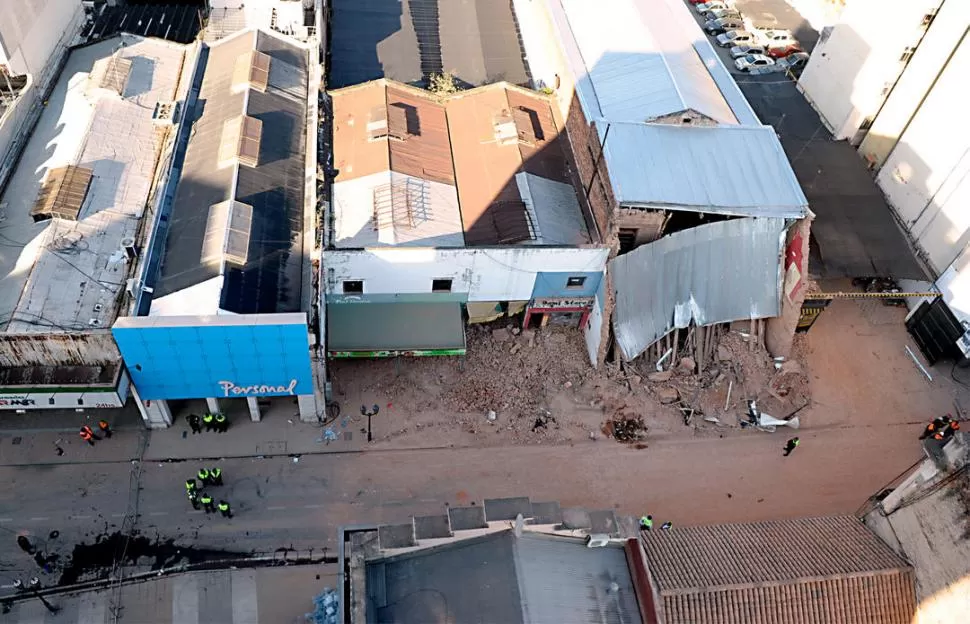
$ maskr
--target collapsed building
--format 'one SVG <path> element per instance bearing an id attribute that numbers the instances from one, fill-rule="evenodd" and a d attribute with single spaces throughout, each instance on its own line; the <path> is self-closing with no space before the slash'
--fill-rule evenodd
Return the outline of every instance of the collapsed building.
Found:
<path id="1" fill-rule="evenodd" d="M 692 339 L 704 345 L 705 328 L 735 321 L 752 321 L 773 355 L 788 355 L 805 290 L 811 211 L 772 127 L 763 126 L 687 9 L 677 0 L 605 0 L 594 5 L 578 0 L 517 1 L 513 2 L 535 85 L 552 92 L 560 108 L 577 170 L 580 195 L 589 208 L 597 233 L 612 250 L 602 293 L 603 316 L 593 317 L 586 337 L 599 362 L 605 358 L 614 337 L 618 356 L 630 361 L 652 348 L 654 356 L 663 353 L 693 326 Z"/>

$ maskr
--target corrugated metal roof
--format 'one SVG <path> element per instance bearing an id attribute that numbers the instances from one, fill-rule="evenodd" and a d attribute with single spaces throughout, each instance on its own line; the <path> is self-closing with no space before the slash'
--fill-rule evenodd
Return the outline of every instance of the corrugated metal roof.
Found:
<path id="1" fill-rule="evenodd" d="M 548 97 L 502 83 L 464 91 L 442 101 L 429 94 L 385 79 L 333 92 L 335 168 L 339 171 L 335 186 L 336 225 L 334 239 L 344 247 L 378 244 L 419 243 L 437 246 L 454 245 L 452 216 L 443 203 L 439 221 L 412 237 L 403 232 L 371 236 L 364 230 L 375 217 L 375 200 L 361 195 L 367 184 L 380 185 L 371 177 L 387 170 L 431 182 L 430 187 L 446 194 L 448 184 L 456 186 L 464 246 L 516 243 L 565 244 L 590 240 L 570 178 L 563 143 Z M 555 192 L 532 211 L 515 178 L 522 173 Z M 536 238 L 536 217 L 546 217 L 548 233 L 540 240 Z M 572 232 L 562 231 L 570 222 L 576 226 Z M 365 177 L 368 181 L 349 184 Z M 432 211 L 431 220 L 440 215 Z"/>
<path id="2" fill-rule="evenodd" d="M 577 84 L 577 91 L 589 119 L 642 122 L 692 109 L 721 123 L 735 124 L 737 119 L 683 29 L 683 23 L 672 18 L 670 7 L 665 4 L 653 6 L 649 12 L 642 12 L 634 0 L 547 0 Z"/>
<path id="3" fill-rule="evenodd" d="M 659 591 L 666 624 L 753 624 L 775 622 L 802 622 L 810 624 L 837 622 L 877 622 L 889 624 L 908 624 L 916 611 L 913 570 L 855 517 L 841 516 L 743 524 L 680 528 L 667 532 L 644 533 L 642 538 L 654 584 Z"/>
<path id="4" fill-rule="evenodd" d="M 210 280 L 219 275 L 225 276 L 218 307 L 226 311 L 243 314 L 299 311 L 302 305 L 302 282 L 305 184 L 308 65 L 306 49 L 272 34 L 254 30 L 239 33 L 210 45 L 200 96 L 201 116 L 195 120 L 173 206 L 161 272 L 154 296 L 156 300 Z M 221 262 L 201 257 L 209 206 L 231 199 L 253 206 L 252 221 L 245 266 L 230 267 Z M 240 115 L 247 115 L 263 123 L 256 166 L 219 162 L 224 123 Z M 257 50 L 271 58 L 266 90 L 248 87 L 233 89 L 233 75 L 237 60 Z"/>
<path id="5" fill-rule="evenodd" d="M 558 182 L 520 171 L 515 177 L 519 192 L 531 213 L 536 235 L 535 243 L 543 245 L 574 245 L 589 244 L 591 240 L 583 218 L 574 187 L 568 183 Z"/>
<path id="6" fill-rule="evenodd" d="M 601 624 L 635 624 L 641 621 L 632 579 L 623 548 L 618 545 L 589 549 L 578 539 L 525 533 L 514 541 L 516 571 L 525 621 L 539 623 L 595 622 Z"/>
<path id="7" fill-rule="evenodd" d="M 336 89 L 384 77 L 405 83 L 420 84 L 432 73 L 450 72 L 467 85 L 478 85 L 502 81 L 525 85 L 529 79 L 509 0 L 428 1 L 424 0 L 351 0 L 330 3 L 330 56 L 328 84 Z"/>
<path id="8" fill-rule="evenodd" d="M 792 170 L 775 132 L 770 126 L 749 127 L 745 126 L 693 127 L 632 123 L 597 124 L 608 164 L 610 181 L 619 204 L 662 207 L 709 213 L 800 218 L 806 215 L 808 203 Z"/>
<path id="9" fill-rule="evenodd" d="M 780 304 L 780 266 L 785 218 L 744 218 L 717 222 L 674 233 L 615 258 L 610 264 L 616 297 L 613 322 L 616 339 L 625 359 L 629 361 L 675 327 L 685 328 L 692 322 L 698 325 L 778 316 Z"/>

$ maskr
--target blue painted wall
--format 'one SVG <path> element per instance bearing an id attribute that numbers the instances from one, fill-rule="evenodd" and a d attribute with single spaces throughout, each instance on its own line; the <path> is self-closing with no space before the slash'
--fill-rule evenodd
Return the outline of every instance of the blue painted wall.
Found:
<path id="1" fill-rule="evenodd" d="M 532 297 L 593 297 L 597 291 L 604 275 L 600 272 L 539 272 L 536 276 Z M 569 277 L 587 277 L 582 288 L 567 288 L 566 284 Z"/>
<path id="2" fill-rule="evenodd" d="M 305 324 L 259 325 L 150 327 L 114 327 L 113 333 L 132 380 L 142 398 L 148 400 L 203 398 L 243 398 L 249 396 L 280 396 L 310 394 L 314 392 L 309 355 L 308 329 Z"/>

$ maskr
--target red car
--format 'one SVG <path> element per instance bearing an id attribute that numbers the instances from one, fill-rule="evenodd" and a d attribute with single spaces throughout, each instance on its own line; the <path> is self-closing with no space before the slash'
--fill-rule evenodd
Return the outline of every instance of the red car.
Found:
<path id="1" fill-rule="evenodd" d="M 705 2 L 709 0 L 688 0 L 689 3 L 693 5 L 705 3 Z"/>
<path id="2" fill-rule="evenodd" d="M 769 56 L 777 59 L 786 57 L 797 52 L 804 52 L 801 48 L 796 45 L 790 45 L 785 47 L 773 48 L 769 48 L 766 53 Z"/>

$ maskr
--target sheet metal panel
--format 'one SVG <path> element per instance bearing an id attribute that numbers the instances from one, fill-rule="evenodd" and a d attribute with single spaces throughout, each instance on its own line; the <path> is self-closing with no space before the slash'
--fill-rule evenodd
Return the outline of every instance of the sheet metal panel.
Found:
<path id="1" fill-rule="evenodd" d="M 676 327 L 685 328 L 692 322 L 698 325 L 777 316 L 780 310 L 780 265 L 784 242 L 785 220 L 780 218 L 747 218 L 718 222 L 675 233 L 616 258 L 610 263 L 616 300 L 613 322 L 615 337 L 625 360 L 632 360 L 658 339 Z"/>
<path id="2" fill-rule="evenodd" d="M 615 196 L 620 204 L 661 207 L 744 216 L 763 216 L 801 218 L 807 213 L 808 202 L 794 174 L 773 128 L 769 126 L 751 127 L 736 126 L 688 127 L 652 124 L 611 123 L 599 127 L 601 143 L 605 141 L 605 155 Z M 736 157 L 725 158 L 726 153 Z"/>

